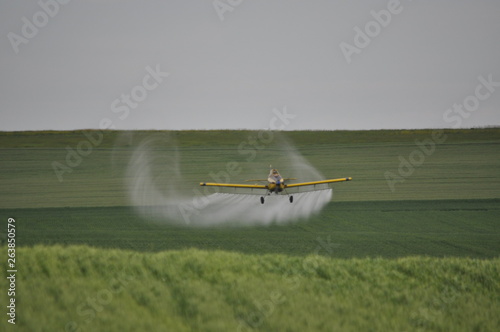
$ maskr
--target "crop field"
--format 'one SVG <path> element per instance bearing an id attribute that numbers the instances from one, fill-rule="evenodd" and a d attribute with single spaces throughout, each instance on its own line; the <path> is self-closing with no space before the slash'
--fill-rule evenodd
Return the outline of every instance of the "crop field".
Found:
<path id="1" fill-rule="evenodd" d="M 500 259 L 483 260 L 460 258 L 411 257 L 396 259 L 369 258 L 344 260 L 313 256 L 303 257 L 273 254 L 261 255 L 194 249 L 156 253 L 140 253 L 133 251 L 93 249 L 87 246 L 37 246 L 33 248 L 20 248 L 19 254 L 23 269 L 19 275 L 19 323 L 16 328 L 26 331 L 251 331 L 406 331 L 415 330 L 448 331 L 495 331 L 500 324 L 498 297 L 500 290 L 498 280 Z"/>
<path id="2" fill-rule="evenodd" d="M 0 331 L 122 331 L 126 330 L 177 331 L 498 331 L 500 320 L 500 128 L 462 130 L 408 130 L 297 132 L 212 131 L 148 132 L 93 131 L 0 133 L 0 232 L 4 266 L 7 262 L 7 218 L 16 219 L 16 325 L 9 324 L 4 310 Z M 181 220 L 175 223 L 139 215 L 127 191 L 133 152 L 154 137 L 156 142 L 150 154 L 153 180 L 165 191 L 173 173 L 179 180 L 179 193 L 190 195 L 200 192 L 199 181 L 241 182 L 266 176 L 271 163 L 284 177 L 297 171 L 298 163 L 290 163 L 287 155 L 293 151 L 326 178 L 353 177 L 353 181 L 334 185 L 333 200 L 311 217 L 282 224 L 244 225 L 238 220 L 214 227 L 193 227 Z M 9 272 L 3 267 L 0 282 L 0 305 L 6 309 Z"/>
<path id="3" fill-rule="evenodd" d="M 314 254 L 339 258 L 388 257 L 392 258 L 419 255 L 439 257 L 452 256 L 460 257 L 491 258 L 497 257 L 500 250 L 500 228 L 497 223 L 500 212 L 500 199 L 484 200 L 418 201 L 332 202 L 317 216 L 293 224 L 264 226 L 195 228 L 162 224 L 143 220 L 127 207 L 18 209 L 1 211 L 5 215 L 14 216 L 21 227 L 17 236 L 19 243 L 29 246 L 40 245 L 89 245 L 102 248 L 118 248 L 139 251 L 151 251 L 176 250 L 192 248 L 215 250 L 235 251 L 248 254 L 284 254 L 300 256 Z"/>

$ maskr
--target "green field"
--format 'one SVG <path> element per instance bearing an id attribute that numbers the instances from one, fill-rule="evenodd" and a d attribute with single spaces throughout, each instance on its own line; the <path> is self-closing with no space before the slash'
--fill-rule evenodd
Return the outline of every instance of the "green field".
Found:
<path id="1" fill-rule="evenodd" d="M 69 149 L 76 150 L 79 143 L 89 141 L 81 132 L 58 133 L 0 133 L 0 161 L 2 190 L 0 194 L 0 208 L 37 207 L 129 206 L 124 183 L 125 173 L 133 148 L 143 140 L 154 135 L 164 137 L 176 142 L 185 185 L 188 192 L 197 187 L 199 182 L 212 180 L 210 175 L 226 171 L 226 165 L 230 162 L 238 163 L 241 169 L 240 173 L 230 179 L 237 182 L 267 176 L 269 163 L 278 168 L 285 177 L 289 171 L 278 141 L 265 144 L 258 139 L 258 132 L 238 131 L 137 132 L 132 134 L 111 131 L 104 133 L 102 143 L 92 149 L 89 155 L 82 157 L 81 163 L 63 175 L 61 183 L 52 168 L 53 161 L 65 164 Z M 302 155 L 327 178 L 352 176 L 354 181 L 336 186 L 335 201 L 412 200 L 447 199 L 479 199 L 500 197 L 500 128 L 466 130 L 446 130 L 446 141 L 436 145 L 435 149 L 412 174 L 394 186 L 394 192 L 389 186 L 385 176 L 386 171 L 397 174 L 401 162 L 399 157 L 407 159 L 418 147 L 414 141 L 432 140 L 432 130 L 406 131 L 375 131 L 292 132 L 284 134 Z M 157 147 L 159 166 L 172 154 L 172 144 Z M 249 162 L 250 151 L 256 151 L 256 157 Z"/>
<path id="2" fill-rule="evenodd" d="M 6 261 L 7 218 L 16 218 L 18 324 L 10 327 L 5 316 L 0 325 L 8 330 L 39 331 L 121 331 L 126 330 L 185 331 L 497 331 L 500 327 L 500 282 L 499 265 L 500 243 L 500 128 L 436 131 L 431 130 L 302 132 L 268 133 L 247 131 L 103 132 L 101 142 L 93 145 L 75 166 L 58 178 L 53 168 L 54 161 L 67 166 L 67 153 L 88 146 L 88 136 L 100 138 L 98 131 L 0 133 L 0 213 L 4 222 L 0 229 Z M 172 156 L 178 153 L 184 194 L 191 194 L 200 181 L 212 181 L 214 174 L 222 178 L 229 164 L 238 166 L 240 171 L 228 178 L 232 183 L 265 176 L 270 164 L 280 169 L 283 176 L 296 171 L 288 161 L 285 146 L 292 146 L 327 178 L 352 176 L 354 181 L 335 185 L 333 199 L 318 215 L 283 225 L 240 227 L 237 220 L 223 227 L 195 228 L 146 219 L 136 214 L 128 199 L 125 182 L 129 160 L 135 148 L 151 137 L 160 137 L 153 154 L 155 182 L 165 183 Z M 5 271 L 0 283 L 0 305 L 7 304 L 7 275 Z"/>
<path id="3" fill-rule="evenodd" d="M 315 254 L 339 258 L 387 257 L 392 258 L 419 255 L 439 257 L 449 256 L 483 258 L 496 258 L 500 251 L 500 228 L 497 223 L 500 212 L 500 199 L 484 200 L 414 201 L 332 202 L 317 216 L 291 224 L 266 226 L 195 228 L 167 225 L 146 221 L 135 215 L 133 209 L 126 207 L 73 208 L 46 208 L 2 210 L 2 214 L 15 217 L 21 228 L 17 237 L 20 243 L 27 246 L 42 245 L 89 245 L 102 248 L 118 248 L 139 251 L 151 251 L 176 250 L 192 248 L 215 250 L 236 251 L 248 254 L 285 254 L 299 256 Z"/>
<path id="4" fill-rule="evenodd" d="M 52 246 L 19 249 L 19 254 L 23 269 L 19 276 L 19 326 L 10 330 L 38 331 L 271 331 L 496 331 L 500 323 L 498 296 L 500 289 L 498 281 L 500 259 L 478 260 L 459 258 L 442 259 L 418 257 L 396 259 L 358 259 L 344 260 L 313 256 L 299 257 L 284 255 L 247 255 L 223 251 L 189 250 L 154 253 L 138 253 L 134 251 L 103 250 L 74 246 L 68 247 Z"/>

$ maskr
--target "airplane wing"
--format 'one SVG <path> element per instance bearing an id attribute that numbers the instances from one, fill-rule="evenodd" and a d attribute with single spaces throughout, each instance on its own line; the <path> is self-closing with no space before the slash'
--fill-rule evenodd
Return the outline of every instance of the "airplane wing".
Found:
<path id="1" fill-rule="evenodd" d="M 349 181 L 350 181 L 353 179 L 350 177 L 347 178 L 331 179 L 319 181 L 310 182 L 306 182 L 293 184 L 286 185 L 286 188 L 288 188 L 304 186 L 314 185 L 331 183 Z"/>
<path id="2" fill-rule="evenodd" d="M 268 189 L 268 185 L 255 185 L 237 184 L 217 183 L 201 182 L 199 186 L 212 186 L 221 187 L 240 188 L 263 189 Z M 350 177 L 348 178 L 330 179 L 326 180 L 310 182 L 306 182 L 293 184 L 285 185 L 285 188 L 289 188 L 314 185 L 331 183 L 349 181 L 353 179 Z"/>
<path id="3" fill-rule="evenodd" d="M 211 183 L 203 182 L 199 184 L 201 185 L 199 186 L 212 186 L 223 187 L 242 188 L 246 188 L 263 189 L 267 189 L 267 186 L 263 185 L 254 185 L 236 184 L 216 183 Z"/>

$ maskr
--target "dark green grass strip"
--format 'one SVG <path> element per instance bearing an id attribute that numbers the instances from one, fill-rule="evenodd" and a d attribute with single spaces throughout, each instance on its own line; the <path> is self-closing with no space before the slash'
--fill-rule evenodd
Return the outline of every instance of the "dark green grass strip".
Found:
<path id="1" fill-rule="evenodd" d="M 442 257 L 448 256 L 486 258 L 498 257 L 500 253 L 500 199 L 486 200 L 400 201 L 348 202 L 332 202 L 317 216 L 286 225 L 239 227 L 238 220 L 233 221 L 234 227 L 196 228 L 174 226 L 157 221 L 144 220 L 137 216 L 130 207 L 9 209 L 0 210 L 0 214 L 5 217 L 15 217 L 17 222 L 17 242 L 19 246 L 47 245 L 60 244 L 64 245 L 83 244 L 97 247 L 127 249 L 142 251 L 156 251 L 192 248 L 233 251 L 256 254 L 275 253 L 294 255 L 318 254 L 326 256 L 343 258 L 358 257 L 401 257 L 415 255 Z"/>

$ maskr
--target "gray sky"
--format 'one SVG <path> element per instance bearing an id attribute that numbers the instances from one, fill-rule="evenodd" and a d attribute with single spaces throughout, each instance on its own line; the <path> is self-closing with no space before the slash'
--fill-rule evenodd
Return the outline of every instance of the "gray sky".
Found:
<path id="1" fill-rule="evenodd" d="M 0 130 L 75 129 L 112 125 L 118 129 L 262 129 L 274 124 L 287 130 L 306 129 L 360 129 L 462 127 L 500 125 L 500 82 L 500 55 L 500 1 L 494 1 L 383 1 L 301 1 L 229 0 L 185 1 L 74 0 L 62 5 L 55 0 L 26 1 L 0 1 Z M 285 122 L 273 121 L 277 114 L 285 111 L 289 116 Z M 150 71 L 160 71 L 156 81 Z"/>

